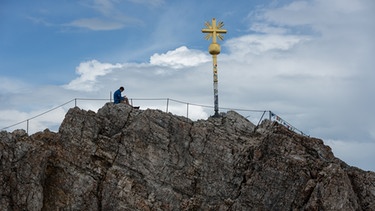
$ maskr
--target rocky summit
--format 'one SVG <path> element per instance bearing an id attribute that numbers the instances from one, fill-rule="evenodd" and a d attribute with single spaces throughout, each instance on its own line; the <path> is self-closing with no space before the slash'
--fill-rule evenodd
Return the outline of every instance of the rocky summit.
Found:
<path id="1" fill-rule="evenodd" d="M 69 110 L 57 133 L 46 130 L 29 136 L 24 130 L 0 133 L 0 210 L 172 210 L 375 210 L 375 173 L 359 169 L 348 165 L 334 156 L 330 148 L 324 144 L 322 140 L 299 135 L 276 123 L 266 120 L 258 127 L 234 111 L 227 112 L 221 117 L 195 121 L 158 110 L 138 110 L 124 104 L 107 103 L 97 112 L 82 110 L 76 107 Z"/>

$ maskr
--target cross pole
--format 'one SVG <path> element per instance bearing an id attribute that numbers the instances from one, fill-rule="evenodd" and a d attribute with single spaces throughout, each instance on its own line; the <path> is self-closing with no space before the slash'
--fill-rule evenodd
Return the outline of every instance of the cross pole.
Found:
<path id="1" fill-rule="evenodd" d="M 213 68 L 214 98 L 214 109 L 215 113 L 212 117 L 220 117 L 218 106 L 218 81 L 217 60 L 217 55 L 220 54 L 220 46 L 217 42 L 217 38 L 218 38 L 223 41 L 223 36 L 220 34 L 224 34 L 228 31 L 222 28 L 224 25 L 223 21 L 218 23 L 220 24 L 216 24 L 216 20 L 214 17 L 212 20 L 212 25 L 208 22 L 205 23 L 206 28 L 202 29 L 202 33 L 208 33 L 205 37 L 206 41 L 212 38 L 212 42 L 209 46 L 209 52 L 212 56 L 213 60 Z"/>

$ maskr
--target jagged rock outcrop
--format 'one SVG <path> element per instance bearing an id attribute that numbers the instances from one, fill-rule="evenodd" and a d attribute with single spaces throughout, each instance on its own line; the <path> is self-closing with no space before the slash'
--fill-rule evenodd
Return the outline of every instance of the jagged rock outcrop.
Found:
<path id="1" fill-rule="evenodd" d="M 114 105 L 108 102 L 97 113 L 76 108 L 70 109 L 61 125 L 58 134 L 47 130 L 29 136 L 22 130 L 0 133 L 0 210 L 375 210 L 375 173 L 349 166 L 334 156 L 329 147 L 324 145 L 322 140 L 301 136 L 290 131 L 274 122 L 264 121 L 258 128 L 246 119 L 235 112 L 231 111 L 218 118 L 194 121 L 157 110 L 137 110 L 125 105 Z"/>

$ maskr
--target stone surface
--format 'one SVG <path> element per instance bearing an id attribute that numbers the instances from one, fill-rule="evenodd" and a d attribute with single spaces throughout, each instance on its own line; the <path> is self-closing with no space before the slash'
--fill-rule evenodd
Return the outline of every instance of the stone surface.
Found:
<path id="1" fill-rule="evenodd" d="M 114 105 L 108 102 L 97 113 L 80 109 L 76 107 L 69 110 L 57 134 L 46 130 L 30 136 L 23 130 L 0 133 L 0 210 L 375 210 L 375 173 L 349 166 L 334 156 L 330 148 L 324 145 L 322 140 L 299 135 L 274 122 L 264 121 L 258 128 L 236 112 L 230 111 L 220 118 L 194 121 L 157 110 L 138 110 L 126 105 Z"/>

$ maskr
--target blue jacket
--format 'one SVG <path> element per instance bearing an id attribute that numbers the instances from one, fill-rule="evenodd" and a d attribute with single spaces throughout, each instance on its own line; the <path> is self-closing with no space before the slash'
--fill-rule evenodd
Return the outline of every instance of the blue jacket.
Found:
<path id="1" fill-rule="evenodd" d="M 121 96 L 121 92 L 119 88 L 118 90 L 114 92 L 114 104 L 118 104 L 119 103 L 123 100 L 124 100 L 124 97 Z"/>

